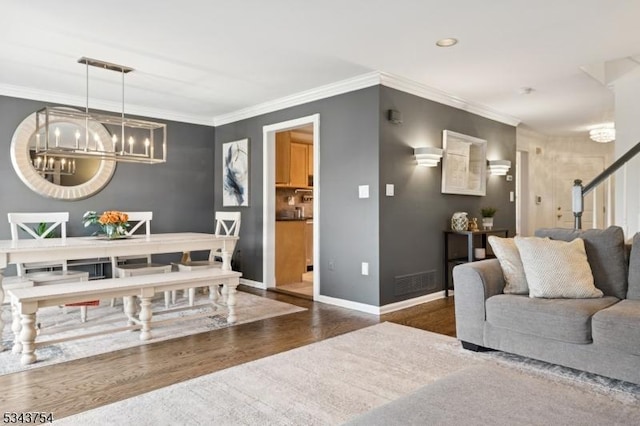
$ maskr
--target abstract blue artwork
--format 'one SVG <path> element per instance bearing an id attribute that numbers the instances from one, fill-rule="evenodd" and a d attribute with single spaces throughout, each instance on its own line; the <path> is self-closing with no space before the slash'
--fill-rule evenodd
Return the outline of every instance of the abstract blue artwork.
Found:
<path id="1" fill-rule="evenodd" d="M 223 206 L 248 206 L 249 194 L 249 174 L 248 139 L 235 141 L 222 144 L 223 164 Z"/>

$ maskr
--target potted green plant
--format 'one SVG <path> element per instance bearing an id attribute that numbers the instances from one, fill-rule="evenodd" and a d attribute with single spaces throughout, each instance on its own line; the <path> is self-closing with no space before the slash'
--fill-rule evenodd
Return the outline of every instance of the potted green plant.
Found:
<path id="1" fill-rule="evenodd" d="M 484 231 L 485 230 L 491 230 L 493 226 L 493 218 L 497 210 L 495 207 L 484 207 L 482 208 L 481 209 L 482 223 Z"/>

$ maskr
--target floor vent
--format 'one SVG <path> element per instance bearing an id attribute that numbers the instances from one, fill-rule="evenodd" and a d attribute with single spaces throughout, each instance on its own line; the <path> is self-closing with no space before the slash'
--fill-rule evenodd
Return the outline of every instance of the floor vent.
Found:
<path id="1" fill-rule="evenodd" d="M 404 275 L 395 277 L 394 288 L 394 295 L 399 296 L 417 292 L 436 290 L 437 283 L 436 280 L 436 270 L 432 270 L 414 274 Z"/>

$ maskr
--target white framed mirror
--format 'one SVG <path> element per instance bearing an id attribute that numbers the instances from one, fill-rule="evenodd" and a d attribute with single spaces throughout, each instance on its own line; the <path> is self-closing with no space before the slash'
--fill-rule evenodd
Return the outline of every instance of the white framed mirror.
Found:
<path id="1" fill-rule="evenodd" d="M 36 111 L 23 120 L 13 134 L 10 151 L 11 159 L 14 169 L 21 180 L 33 191 L 45 197 L 63 200 L 77 200 L 86 198 L 98 192 L 107 185 L 115 172 L 116 162 L 112 160 L 84 158 L 46 158 L 36 154 L 36 134 L 42 130 L 36 128 Z M 104 150 L 113 150 L 113 144 L 111 136 L 105 127 L 99 123 L 89 122 L 89 131 L 97 136 L 96 140 L 102 145 Z M 52 123 L 60 132 L 63 144 L 67 135 L 72 135 L 79 129 L 84 129 L 85 123 L 74 122 L 75 120 L 68 118 L 59 120 Z M 65 140 L 71 140 L 74 136 L 68 136 Z"/>
<path id="2" fill-rule="evenodd" d="M 482 196 L 486 196 L 486 149 L 487 141 L 485 140 L 447 130 L 443 130 L 442 186 L 441 192 L 447 194 L 454 194 Z"/>

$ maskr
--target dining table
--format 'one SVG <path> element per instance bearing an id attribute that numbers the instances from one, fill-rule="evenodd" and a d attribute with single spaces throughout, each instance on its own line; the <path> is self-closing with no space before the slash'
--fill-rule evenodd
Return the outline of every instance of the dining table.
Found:
<path id="1" fill-rule="evenodd" d="M 91 236 L 41 239 L 7 240 L 0 240 L 0 301 L 4 300 L 3 278 L 5 270 L 8 265 L 21 263 L 67 261 L 78 259 L 87 259 L 99 257 L 114 257 L 152 254 L 183 253 L 183 258 L 187 258 L 190 252 L 197 251 L 208 251 L 212 253 L 219 250 L 222 261 L 222 269 L 231 270 L 231 256 L 238 240 L 238 236 L 224 236 L 207 233 L 185 232 L 177 233 L 158 233 L 147 235 L 133 235 L 127 238 L 109 240 L 101 236 Z M 4 329 L 3 315 L 5 311 L 4 307 L 0 312 L 0 351 L 7 349 L 2 345 Z M 7 306 L 9 314 L 11 308 Z"/>

